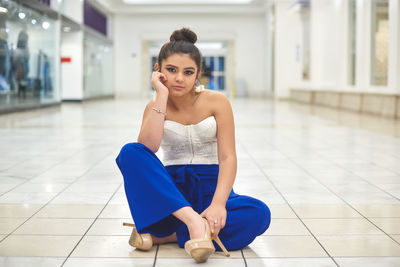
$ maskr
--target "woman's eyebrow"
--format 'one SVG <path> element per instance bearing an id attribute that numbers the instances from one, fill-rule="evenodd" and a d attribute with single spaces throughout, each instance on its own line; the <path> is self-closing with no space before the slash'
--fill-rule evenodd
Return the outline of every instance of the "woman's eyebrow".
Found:
<path id="1" fill-rule="evenodd" d="M 171 64 L 167 64 L 166 67 L 171 67 L 178 68 L 178 67 Z M 183 69 L 190 69 L 195 70 L 195 68 L 193 67 L 187 67 Z"/>

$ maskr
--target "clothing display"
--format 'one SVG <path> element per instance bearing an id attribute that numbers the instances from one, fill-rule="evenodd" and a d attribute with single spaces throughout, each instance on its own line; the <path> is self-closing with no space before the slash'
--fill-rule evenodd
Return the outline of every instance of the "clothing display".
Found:
<path id="1" fill-rule="evenodd" d="M 186 241 L 190 239 L 189 233 L 185 224 L 171 214 L 184 206 L 190 206 L 200 214 L 210 205 L 216 188 L 219 170 L 216 144 L 217 138 L 216 134 L 217 130 L 215 118 L 211 116 L 194 125 L 185 125 L 172 121 L 165 120 L 163 138 L 161 145 L 164 153 L 164 165 L 151 150 L 141 143 L 129 143 L 122 148 L 116 160 L 118 166 L 124 178 L 125 191 L 135 225 L 138 233 L 149 233 L 157 237 L 163 237 L 168 236 L 176 232 L 179 246 L 183 248 Z M 222 242 L 228 250 L 237 250 L 249 245 L 255 238 L 265 232 L 269 226 L 271 218 L 269 208 L 261 201 L 251 197 L 239 195 L 232 190 L 226 203 L 227 215 L 225 227 L 220 231 L 219 236 Z M 218 245 L 214 243 L 217 250 L 221 250 Z"/>

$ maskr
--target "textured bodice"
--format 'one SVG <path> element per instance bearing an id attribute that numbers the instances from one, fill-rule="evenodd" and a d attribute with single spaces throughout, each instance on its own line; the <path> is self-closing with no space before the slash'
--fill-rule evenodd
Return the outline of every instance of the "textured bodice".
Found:
<path id="1" fill-rule="evenodd" d="M 183 164 L 218 164 L 217 143 L 217 126 L 214 116 L 211 116 L 196 124 L 186 125 L 181 124 L 174 121 L 166 120 L 164 122 L 164 130 L 161 145 L 163 153 L 163 162 L 165 166 Z"/>

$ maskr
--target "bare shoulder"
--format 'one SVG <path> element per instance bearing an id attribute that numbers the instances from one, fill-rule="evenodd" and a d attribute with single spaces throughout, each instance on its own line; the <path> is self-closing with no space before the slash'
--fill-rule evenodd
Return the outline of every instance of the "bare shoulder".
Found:
<path id="1" fill-rule="evenodd" d="M 226 107 L 230 106 L 230 102 L 228 98 L 223 94 L 220 92 L 208 89 L 202 92 L 204 95 L 203 99 L 205 103 L 210 106 L 213 111 L 213 113 L 217 112 L 222 109 L 222 110 L 226 109 Z"/>

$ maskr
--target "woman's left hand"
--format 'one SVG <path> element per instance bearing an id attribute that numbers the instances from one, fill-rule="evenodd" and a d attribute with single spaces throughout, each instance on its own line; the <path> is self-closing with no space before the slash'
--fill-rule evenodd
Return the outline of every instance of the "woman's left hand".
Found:
<path id="1" fill-rule="evenodd" d="M 225 206 L 216 204 L 212 204 L 200 214 L 202 217 L 206 218 L 210 226 L 210 229 L 213 237 L 217 236 L 220 230 L 225 227 L 227 212 Z"/>

